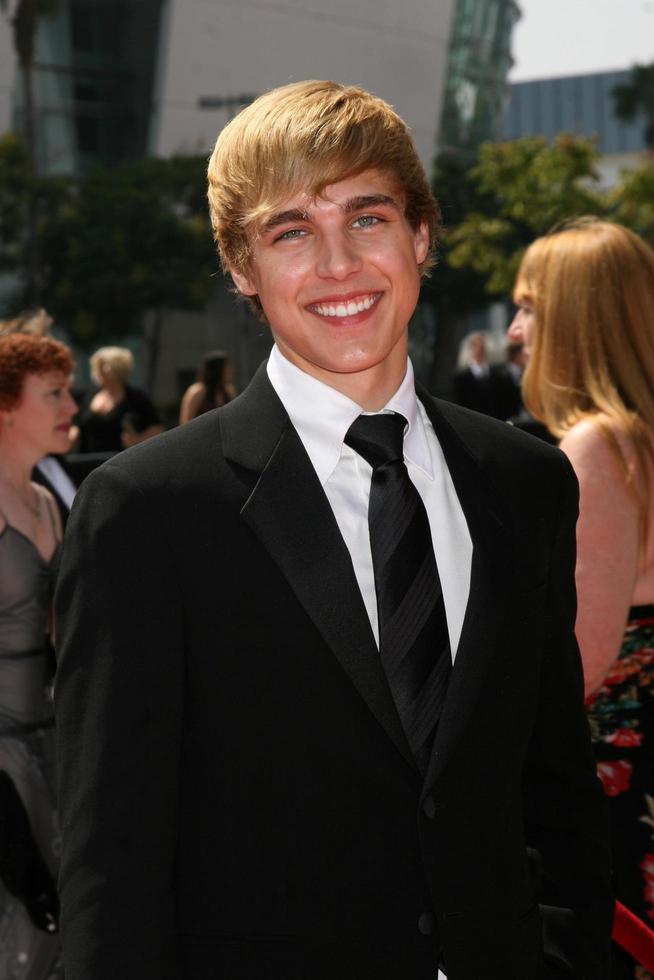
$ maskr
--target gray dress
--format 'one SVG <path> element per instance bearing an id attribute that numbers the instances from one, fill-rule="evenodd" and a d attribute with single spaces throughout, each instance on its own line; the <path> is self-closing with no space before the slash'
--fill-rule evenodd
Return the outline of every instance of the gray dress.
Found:
<path id="1" fill-rule="evenodd" d="M 9 775 L 26 809 L 33 837 L 47 866 L 55 875 L 58 862 L 59 836 L 55 807 L 53 753 L 53 710 L 45 647 L 45 640 L 52 583 L 59 547 L 50 562 L 45 562 L 33 543 L 18 530 L 7 523 L 0 535 L 0 769 Z M 0 980 L 54 980 L 63 977 L 58 938 L 36 928 L 19 900 L 12 895 L 0 880 Z"/>

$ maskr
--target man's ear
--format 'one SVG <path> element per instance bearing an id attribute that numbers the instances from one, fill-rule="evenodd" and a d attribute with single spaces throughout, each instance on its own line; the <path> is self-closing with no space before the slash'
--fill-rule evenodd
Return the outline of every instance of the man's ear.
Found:
<path id="1" fill-rule="evenodd" d="M 239 271 L 232 267 L 230 267 L 230 273 L 235 285 L 240 293 L 245 296 L 253 296 L 257 294 L 258 290 L 249 274 L 243 271 Z"/>
<path id="2" fill-rule="evenodd" d="M 422 222 L 416 230 L 414 234 L 414 248 L 417 264 L 420 265 L 425 261 L 429 250 L 430 240 L 429 228 L 426 222 Z"/>

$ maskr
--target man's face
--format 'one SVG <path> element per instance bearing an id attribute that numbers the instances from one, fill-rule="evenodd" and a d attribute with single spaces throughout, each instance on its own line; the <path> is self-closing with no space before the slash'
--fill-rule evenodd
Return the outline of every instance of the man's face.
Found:
<path id="1" fill-rule="evenodd" d="M 280 351 L 303 371 L 347 393 L 356 375 L 366 374 L 369 382 L 396 379 L 398 387 L 406 368 L 408 322 L 416 305 L 419 292 L 419 264 L 426 258 L 430 237 L 426 224 L 414 231 L 404 216 L 404 200 L 389 177 L 372 169 L 328 186 L 321 197 L 312 202 L 304 192 L 288 199 L 265 221 L 254 244 L 252 266 L 246 274 L 233 273 L 238 289 L 246 295 L 258 295 Z"/>

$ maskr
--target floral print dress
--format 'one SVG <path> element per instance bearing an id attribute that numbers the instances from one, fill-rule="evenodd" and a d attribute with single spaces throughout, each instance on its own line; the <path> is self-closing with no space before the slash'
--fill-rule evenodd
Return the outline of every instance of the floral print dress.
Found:
<path id="1" fill-rule="evenodd" d="M 589 699 L 587 706 L 599 774 L 609 800 L 616 897 L 654 930 L 654 605 L 631 607 L 619 657 L 609 671 L 599 691 Z M 616 975 L 643 980 L 653 980 L 652 975 L 631 961 L 628 967 L 625 958 L 621 974 L 616 967 Z"/>

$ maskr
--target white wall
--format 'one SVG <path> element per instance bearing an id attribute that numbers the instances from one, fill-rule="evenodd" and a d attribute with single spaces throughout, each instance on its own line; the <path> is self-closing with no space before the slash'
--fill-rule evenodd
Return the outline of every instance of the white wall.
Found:
<path id="1" fill-rule="evenodd" d="M 330 0 L 328 10 L 324 0 L 167 0 L 164 12 L 151 139 L 151 152 L 165 156 L 177 151 L 210 152 L 218 132 L 230 118 L 228 110 L 198 109 L 198 97 L 258 94 L 278 85 L 307 78 L 330 78 L 340 82 L 361 85 L 392 103 L 411 128 L 424 164 L 429 170 L 434 155 L 436 133 L 440 112 L 453 0 Z"/>
<path id="2" fill-rule="evenodd" d="M 623 172 L 637 169 L 647 162 L 647 152 L 635 153 L 607 154 L 601 155 L 597 164 L 597 169 L 599 176 L 599 187 L 603 190 L 610 190 L 620 183 Z"/>

